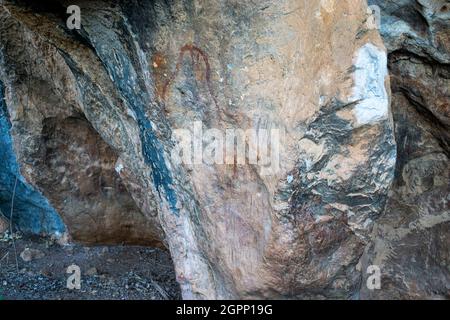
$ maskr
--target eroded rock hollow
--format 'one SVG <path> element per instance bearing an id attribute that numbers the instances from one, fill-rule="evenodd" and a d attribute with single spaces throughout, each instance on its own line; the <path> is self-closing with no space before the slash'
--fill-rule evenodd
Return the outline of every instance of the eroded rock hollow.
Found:
<path id="1" fill-rule="evenodd" d="M 19 186 L 22 199 L 14 220 L 20 228 L 88 243 L 134 243 L 163 246 L 170 250 L 183 297 L 199 299 L 232 298 L 379 298 L 374 292 L 365 290 L 366 267 L 375 263 L 385 270 L 390 287 L 384 297 L 424 297 L 449 295 L 448 226 L 448 81 L 449 45 L 448 14 L 443 1 L 404 1 L 400 9 L 390 1 L 371 1 L 382 9 L 381 31 L 365 0 L 203 1 L 197 0 L 151 1 L 47 1 L 41 2 L 4 0 L 0 2 L 1 157 L 8 163 L 1 171 L 0 209 L 9 213 L 11 193 Z M 66 24 L 66 7 L 75 4 L 81 8 L 81 29 L 70 30 Z M 418 267 L 425 273 L 439 269 L 439 279 L 427 280 L 410 279 Z M 404 292 L 409 280 L 418 285 L 410 294 Z M 428 255 L 438 259 L 431 263 L 421 253 L 430 244 Z M 419 14 L 426 22 L 415 23 L 414 14 Z M 401 273 L 403 281 L 399 280 L 392 272 Z M 402 268 L 407 262 L 413 270 Z M 390 82 L 388 63 L 393 76 Z"/>

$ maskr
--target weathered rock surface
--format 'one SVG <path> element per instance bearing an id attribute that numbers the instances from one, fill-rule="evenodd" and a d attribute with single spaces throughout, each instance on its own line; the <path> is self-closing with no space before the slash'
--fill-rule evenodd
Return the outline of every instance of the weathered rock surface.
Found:
<path id="1" fill-rule="evenodd" d="M 9 228 L 9 224 L 7 219 L 3 216 L 1 212 L 0 213 L 0 235 L 1 235 L 6 232 Z"/>
<path id="2" fill-rule="evenodd" d="M 11 108 L 12 132 L 23 175 L 50 200 L 53 206 L 61 215 L 73 240 L 91 243 L 127 243 L 160 245 L 160 231 L 151 220 L 146 218 L 136 206 L 115 170 L 115 166 L 118 156 L 102 139 L 77 108 L 78 101 L 74 101 L 77 87 L 66 64 L 61 66 L 61 56 L 56 47 L 50 46 L 43 41 L 40 34 L 27 29 L 34 26 L 16 21 L 5 6 L 1 14 L 4 19 L 2 39 L 6 77 L 15 83 L 9 89 L 10 98 L 18 100 L 7 102 L 8 106 L 17 104 L 17 108 Z M 40 24 L 40 18 L 30 14 L 29 18 L 23 15 L 24 21 L 37 23 L 38 28 L 54 28 L 49 24 Z M 90 117 L 97 117 L 93 108 Z M 104 114 L 103 120 L 111 115 Z M 31 37 L 29 43 L 25 37 Z M 86 58 L 86 64 L 92 63 Z M 51 216 L 47 211 L 45 217 Z M 89 98 L 87 93 L 83 98 Z"/>
<path id="3" fill-rule="evenodd" d="M 0 209 L 5 216 L 9 218 L 11 215 L 11 207 L 13 207 L 13 218 L 15 223 L 21 230 L 33 233 L 53 235 L 61 235 L 66 231 L 65 226 L 58 214 L 50 204 L 46 198 L 34 188 L 27 183 L 24 177 L 20 174 L 19 167 L 13 148 L 13 141 L 10 133 L 11 125 L 7 108 L 4 99 L 4 93 L 5 89 L 2 81 L 0 77 L 0 160 L 1 164 L 0 169 Z"/>
<path id="4" fill-rule="evenodd" d="M 388 298 L 443 297 L 448 289 L 448 116 L 448 23 L 443 1 L 404 1 L 396 8 L 393 1 L 374 1 L 383 8 L 382 33 L 391 53 L 389 63 L 393 78 L 393 105 L 399 156 L 394 142 L 386 53 L 378 31 L 369 27 L 365 1 L 353 0 L 330 1 L 263 0 L 256 4 L 239 1 L 82 1 L 33 3 L 28 1 L 3 1 L 0 10 L 0 78 L 3 82 L 15 151 L 23 176 L 46 197 L 63 219 L 72 237 L 87 241 L 145 241 L 156 244 L 164 243 L 170 250 L 184 298 Z M 243 160 L 232 156 L 231 163 L 179 163 L 173 155 L 178 143 L 172 134 L 179 129 L 193 130 L 201 122 L 203 131 L 214 128 L 224 135 L 226 129 L 280 129 L 280 144 L 271 143 L 268 163 L 259 149 L 259 162 L 249 165 L 250 151 Z M 365 268 L 373 263 L 382 267 L 384 291 L 367 291 L 364 280 Z M 69 31 L 65 24 L 65 7 L 76 2 L 82 9 L 82 30 Z M 387 195 L 396 172 L 393 191 Z M 416 22 L 417 11 L 425 21 Z"/>
<path id="5" fill-rule="evenodd" d="M 74 240 L 87 243 L 114 243 L 160 245 L 153 233 L 153 227 L 138 208 L 116 172 L 115 167 L 118 157 L 115 153 L 100 137 L 85 118 L 76 116 L 63 119 L 55 117 L 48 118 L 43 121 L 42 134 L 42 141 L 37 152 L 33 156 L 37 160 L 33 164 L 34 180 L 36 184 L 52 202 L 53 206 L 60 212 L 68 228 L 68 232 Z"/>
<path id="6" fill-rule="evenodd" d="M 381 32 L 389 51 L 389 63 L 392 87 L 392 103 L 398 152 L 395 181 L 384 213 L 377 223 L 373 235 L 374 241 L 368 248 L 364 258 L 365 264 L 380 266 L 382 273 L 382 290 L 369 291 L 363 285 L 362 290 L 362 298 L 405 299 L 450 298 L 450 164 L 449 160 L 450 150 L 450 1 L 402 0 L 404 1 L 369 1 L 373 4 L 379 5 L 382 10 Z"/>

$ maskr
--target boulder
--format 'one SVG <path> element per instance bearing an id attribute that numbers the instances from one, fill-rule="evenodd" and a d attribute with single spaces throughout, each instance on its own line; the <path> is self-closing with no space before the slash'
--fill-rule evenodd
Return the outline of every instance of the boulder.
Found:
<path id="1" fill-rule="evenodd" d="M 58 238 L 65 234 L 66 228 L 59 215 L 44 196 L 34 187 L 29 184 L 20 172 L 20 166 L 13 148 L 13 140 L 11 134 L 11 123 L 9 113 L 5 101 L 5 93 L 6 89 L 0 76 L 0 160 L 1 164 L 0 169 L 0 211 L 4 213 L 8 218 L 12 215 L 14 226 L 22 231 L 35 234 L 49 234 L 54 235 Z"/>

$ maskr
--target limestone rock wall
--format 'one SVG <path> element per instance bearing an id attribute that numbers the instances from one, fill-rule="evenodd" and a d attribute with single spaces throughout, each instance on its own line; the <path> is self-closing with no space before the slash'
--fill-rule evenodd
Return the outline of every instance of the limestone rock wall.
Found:
<path id="1" fill-rule="evenodd" d="M 403 263 L 390 257 L 408 239 L 421 240 L 408 222 L 416 221 L 418 233 L 433 237 L 431 255 L 437 254 L 445 265 L 446 224 L 448 175 L 446 69 L 446 31 L 440 15 L 429 14 L 435 21 L 431 39 L 411 43 L 411 36 L 402 37 L 387 28 L 389 18 L 411 23 L 411 11 L 393 13 L 388 1 L 379 1 L 383 12 L 382 34 L 390 51 L 389 60 L 381 36 L 368 15 L 366 0 L 351 0 L 215 1 L 186 0 L 174 1 L 46 1 L 42 2 L 3 0 L 0 6 L 0 78 L 4 87 L 4 103 L 12 128 L 1 135 L 10 133 L 22 176 L 58 211 L 72 239 L 91 243 L 118 241 L 164 245 L 170 250 L 184 298 L 376 298 L 381 296 L 365 290 L 365 267 L 377 263 L 389 273 Z M 448 272 L 441 268 L 440 275 L 417 290 L 418 295 L 429 296 L 429 288 L 437 288 L 438 296 L 445 295 Z M 220 142 L 230 132 L 250 130 L 258 133 L 244 137 L 240 154 Z M 67 30 L 65 10 L 72 3 L 81 7 L 82 29 Z M 389 297 L 405 297 L 399 283 L 386 277 Z M 419 56 L 433 57 L 439 63 L 415 67 L 410 59 Z M 432 92 L 439 101 L 430 96 L 429 81 L 435 81 L 441 90 Z M 393 74 L 393 113 L 387 62 Z M 410 241 L 411 249 L 400 256 L 414 258 L 416 247 Z M 424 149 L 413 136 L 435 143 Z M 397 220 L 405 230 L 390 231 Z M 187 137 L 190 148 L 178 153 Z M 424 110 L 416 105 L 426 105 L 426 116 L 413 114 Z M 411 145 L 421 150 L 419 163 Z M 429 75 L 417 82 L 415 73 Z M 419 198 L 422 205 L 409 209 Z M 413 274 L 401 269 L 405 279 Z M 418 261 L 417 268 L 429 269 Z M 393 119 L 399 121 L 394 131 Z M 401 143 L 396 147 L 395 134 Z"/>
<path id="2" fill-rule="evenodd" d="M 406 1 L 371 1 L 382 9 L 381 32 L 389 52 L 389 65 L 392 87 L 392 106 L 398 151 L 395 179 L 384 214 L 379 220 L 374 230 L 373 243 L 367 248 L 366 263 L 379 265 L 383 271 L 384 290 L 370 291 L 363 287 L 362 297 L 367 298 L 402 299 L 449 298 L 450 288 L 450 246 L 450 164 L 449 160 L 450 122 L 450 1 Z"/>
<path id="3" fill-rule="evenodd" d="M 65 233 L 66 227 L 58 214 L 45 197 L 37 190 L 31 186 L 21 174 L 19 170 L 19 165 L 14 151 L 12 138 L 10 132 L 11 124 L 7 107 L 4 98 L 5 88 L 2 81 L 0 81 L 0 160 L 1 164 L 0 169 L 0 218 L 2 226 L 2 232 L 10 229 L 8 220 L 12 217 L 16 225 L 23 231 L 38 234 L 54 235 L 60 238 Z"/>

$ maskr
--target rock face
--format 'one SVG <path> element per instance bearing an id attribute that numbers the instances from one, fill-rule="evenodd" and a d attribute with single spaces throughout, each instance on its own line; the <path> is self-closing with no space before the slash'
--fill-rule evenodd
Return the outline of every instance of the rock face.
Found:
<path id="1" fill-rule="evenodd" d="M 404 1 L 371 1 L 382 9 L 381 32 L 389 51 L 389 66 L 391 74 L 392 92 L 392 106 L 398 150 L 395 180 L 384 214 L 378 221 L 373 234 L 374 241 L 368 248 L 364 259 L 366 263 L 381 266 L 383 290 L 369 291 L 363 287 L 362 298 L 405 299 L 450 298 L 450 183 L 449 146 L 450 138 L 450 1 L 402 0 Z"/>
<path id="2" fill-rule="evenodd" d="M 11 207 L 13 207 L 13 218 L 15 223 L 21 230 L 33 233 L 53 235 L 62 235 L 65 231 L 65 226 L 58 214 L 46 198 L 28 183 L 20 173 L 18 163 L 13 148 L 13 141 L 10 133 L 11 123 L 9 119 L 9 115 L 4 98 L 5 88 L 0 78 L 0 160 L 1 164 L 0 169 L 0 210 L 5 217 L 11 218 Z"/>
<path id="3" fill-rule="evenodd" d="M 9 228 L 9 224 L 7 220 L 1 213 L 0 211 L 0 235 L 1 235 L 6 232 Z"/>
<path id="4" fill-rule="evenodd" d="M 3 23 L 2 44 L 4 50 L 5 78 L 13 81 L 7 92 L 6 105 L 18 106 L 10 108 L 13 125 L 12 132 L 23 175 L 50 200 L 53 208 L 42 208 L 41 220 L 54 220 L 57 215 L 54 208 L 61 214 L 70 235 L 74 240 L 89 243 L 123 243 L 161 245 L 160 229 L 141 213 L 115 171 L 115 166 L 118 156 L 104 141 L 89 123 L 81 112 L 73 106 L 73 91 L 77 85 L 68 78 L 73 75 L 61 70 L 59 64 L 52 59 L 61 55 L 56 52 L 56 47 L 41 48 L 42 41 L 39 34 L 28 31 L 27 26 L 14 20 L 8 11 L 4 6 L 2 12 Z M 26 219 L 24 223 L 17 222 L 20 228 L 27 230 L 28 225 L 36 232 L 53 233 L 48 231 L 64 232 L 66 227 L 61 223 L 54 227 L 26 221 L 33 215 L 26 212 L 18 212 L 18 219 Z M 19 38 L 28 36 L 35 37 L 36 46 L 24 39 L 20 44 Z M 9 183 L 8 190 L 12 190 L 13 178 L 7 176 L 4 180 Z M 23 193 L 23 188 L 17 190 L 16 194 L 20 197 Z M 11 201 L 11 191 L 5 199 Z M 16 203 L 22 203 L 21 199 L 16 199 Z M 51 27 L 44 24 L 39 27 Z M 11 43 L 16 43 L 11 47 L 7 48 Z"/>
<path id="5" fill-rule="evenodd" d="M 139 210 L 115 170 L 115 165 L 118 157 L 115 153 L 100 137 L 85 118 L 76 116 L 63 119 L 55 117 L 48 118 L 43 121 L 42 133 L 42 141 L 37 152 L 34 156 L 37 160 L 33 165 L 33 170 L 36 174 L 34 180 L 36 184 L 52 202 L 57 211 L 61 213 L 72 238 L 78 241 L 89 243 L 114 243 L 160 245 L 159 241 L 155 241 L 152 225 Z"/>
<path id="6" fill-rule="evenodd" d="M 2 131 L 2 137 L 11 135 L 21 172 L 26 181 L 48 199 L 50 207 L 41 214 L 47 220 L 59 213 L 71 237 L 77 241 L 163 244 L 170 250 L 184 298 L 310 298 L 405 297 L 400 278 L 391 277 L 398 269 L 407 281 L 416 271 L 399 267 L 407 256 L 425 273 L 438 268 L 420 252 L 439 257 L 441 272 L 407 297 L 424 296 L 433 287 L 441 297 L 448 282 L 448 230 L 444 233 L 448 216 L 448 113 L 448 56 L 445 25 L 439 15 L 429 13 L 433 28 L 414 43 L 409 35 L 402 40 L 393 30 L 381 29 L 391 51 L 389 62 L 393 76 L 394 103 L 400 154 L 398 164 L 391 110 L 387 53 L 364 0 L 300 0 L 224 1 L 48 1 L 40 2 L 0 1 L 0 79 L 3 85 L 5 117 L 13 126 Z M 362 269 L 374 264 L 382 267 L 387 293 L 366 291 Z M 66 7 L 74 3 L 81 7 L 82 29 L 70 31 L 66 25 Z M 390 0 L 380 3 L 385 18 L 398 17 L 412 24 L 414 10 L 392 13 Z M 430 81 L 443 88 L 430 94 Z M 417 67 L 412 59 L 425 57 Z M 397 246 L 401 247 L 401 256 L 395 255 Z M 397 171 L 393 191 L 388 194 Z M 7 155 L 13 155 L 11 142 Z"/>
<path id="7" fill-rule="evenodd" d="M 166 243 L 172 254 L 184 298 L 350 298 L 358 292 L 361 276 L 356 267 L 369 238 L 373 223 L 382 211 L 393 176 L 396 156 L 390 112 L 386 54 L 377 30 L 369 28 L 365 1 L 301 1 L 287 0 L 282 2 L 262 1 L 257 5 L 235 1 L 130 1 L 123 3 L 96 1 L 79 2 L 82 13 L 82 30 L 68 31 L 61 16 L 65 4 L 48 6 L 5 1 L 1 10 L 2 78 L 6 87 L 6 104 L 10 110 L 15 148 L 24 176 L 45 195 L 60 213 L 73 236 L 113 237 L 106 222 L 90 225 L 86 215 L 94 221 L 113 221 L 112 229 L 122 234 L 119 220 L 135 229 L 142 227 L 149 239 Z M 230 132 L 237 134 L 253 129 L 242 141 L 224 137 Z M 129 199 L 129 193 L 146 219 L 145 225 Z M 107 165 L 97 170 L 88 164 L 97 161 Z M 189 137 L 193 149 L 182 148 Z M 118 176 L 109 170 L 114 163 Z"/>

